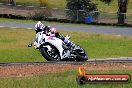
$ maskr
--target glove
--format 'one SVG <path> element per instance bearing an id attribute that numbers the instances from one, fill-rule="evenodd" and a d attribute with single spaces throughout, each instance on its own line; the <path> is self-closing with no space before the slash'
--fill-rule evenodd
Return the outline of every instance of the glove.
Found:
<path id="1" fill-rule="evenodd" d="M 70 38 L 69 34 L 68 36 L 67 34 L 65 38 L 69 40 Z"/>
<path id="2" fill-rule="evenodd" d="M 66 43 L 70 43 L 69 38 L 70 40 L 70 36 L 68 35 L 67 34 L 65 38 L 64 39 L 65 44 Z"/>

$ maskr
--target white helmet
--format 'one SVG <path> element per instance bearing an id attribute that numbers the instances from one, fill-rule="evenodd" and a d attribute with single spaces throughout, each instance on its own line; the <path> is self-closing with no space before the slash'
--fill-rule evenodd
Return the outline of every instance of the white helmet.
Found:
<path id="1" fill-rule="evenodd" d="M 39 21 L 38 22 L 35 26 L 35 30 L 41 30 L 45 27 L 44 24 Z"/>

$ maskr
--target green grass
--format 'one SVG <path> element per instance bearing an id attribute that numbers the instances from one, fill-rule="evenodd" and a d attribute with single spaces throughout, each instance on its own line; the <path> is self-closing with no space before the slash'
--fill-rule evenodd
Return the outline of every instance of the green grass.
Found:
<path id="1" fill-rule="evenodd" d="M 81 45 L 83 47 L 88 51 L 91 58 L 100 58 L 115 57 L 130 56 L 132 55 L 130 52 L 131 52 L 132 46 L 132 42 L 131 44 L 132 39 L 130 37 L 130 39 L 126 37 L 113 36 L 105 35 L 95 34 L 83 33 L 75 32 L 74 35 L 71 31 L 71 33 L 67 33 L 73 35 L 73 38 L 75 39 L 73 39 L 76 43 Z M 79 41 L 76 39 L 80 39 Z M 80 35 L 82 36 L 77 36 Z"/>
<path id="2" fill-rule="evenodd" d="M 34 23 L 34 24 L 38 22 L 38 21 L 28 19 L 24 20 L 18 19 L 14 19 L 4 18 L 0 18 L 0 22 L 16 22 L 29 23 Z M 64 24 L 73 25 L 74 23 L 73 24 L 67 23 L 54 22 L 46 21 L 41 21 L 42 23 L 49 24 L 56 24 L 54 23 L 59 24 Z M 80 25 L 84 25 L 86 24 L 82 24 Z M 81 24 L 76 24 L 79 25 Z"/>
<path id="3" fill-rule="evenodd" d="M 14 19 L 4 18 L 0 18 L 0 22 L 23 22 L 26 23 L 24 22 L 29 23 L 35 22 L 34 23 L 38 21 L 36 21 L 27 19 L 27 20 Z"/>
<path id="4" fill-rule="evenodd" d="M 90 0 L 93 2 L 97 4 L 99 6 L 97 6 L 99 11 L 106 12 L 112 12 L 116 13 L 118 10 L 118 2 L 117 1 L 119 0 L 113 0 L 112 3 L 108 5 L 98 0 Z M 46 0 L 47 2 L 48 6 L 51 7 L 65 8 L 66 4 L 66 0 Z M 37 5 L 38 7 L 39 3 L 39 0 L 16 0 L 17 5 L 18 4 L 33 5 Z M 128 9 L 128 13 L 132 13 L 132 0 L 129 0 Z M 1 2 L 5 2 L 5 0 L 1 0 Z M 42 0 L 44 1 L 46 1 L 44 0 Z"/>
<path id="5" fill-rule="evenodd" d="M 71 40 L 72 40 L 76 43 L 83 47 L 88 53 L 88 54 L 91 59 L 96 58 L 104 58 L 121 57 L 131 57 L 132 55 L 132 37 L 120 36 L 113 36 L 107 35 L 93 34 L 81 32 L 63 31 L 60 32 L 65 35 L 68 34 L 71 36 Z M 20 29 L 14 29 L 4 28 L 0 28 L 0 62 L 29 62 L 40 61 L 44 61 L 44 60 L 39 51 L 35 50 L 35 48 L 34 47 L 30 48 L 27 47 L 27 44 L 34 39 L 35 36 L 33 35 L 35 34 L 34 30 Z"/>
<path id="6" fill-rule="evenodd" d="M 53 8 L 54 7 L 61 8 L 65 8 L 66 2 L 66 0 L 43 0 L 41 1 L 46 1 L 46 2 L 48 6 L 49 7 Z M 16 0 L 16 4 L 29 5 L 39 6 L 40 4 L 39 0 Z M 1 0 L 0 2 L 5 2 L 3 3 L 7 2 L 5 0 Z"/>
<path id="7" fill-rule="evenodd" d="M 0 35 L 0 59 L 1 59 L 0 61 L 3 62 L 18 62 L 33 61 L 44 61 L 43 57 L 42 57 L 38 51 L 33 48 L 28 48 L 27 45 L 30 41 L 34 39 L 34 35 L 32 34 L 34 34 L 33 30 L 29 30 L 19 29 L 21 30 L 14 29 L 10 29 L 6 28 L 4 29 L 0 29 L 0 33 L 2 33 L 2 35 Z"/>
<path id="8" fill-rule="evenodd" d="M 102 12 L 110 12 L 117 13 L 118 9 L 118 0 L 113 0 L 109 5 L 102 2 L 98 0 L 92 0 L 93 2 L 97 4 L 98 10 Z M 127 0 L 129 1 L 128 6 L 128 10 L 127 11 L 128 13 L 132 13 L 132 0 Z"/>
<path id="9" fill-rule="evenodd" d="M 27 19 L 27 20 L 21 20 L 21 19 L 9 19 L 9 18 L 0 18 L 0 22 L 22 22 L 22 23 L 33 23 L 36 24 L 38 21 L 30 20 L 30 19 Z M 60 23 L 60 22 L 41 21 L 42 23 L 44 23 L 44 24 L 68 24 L 68 25 L 80 25 L 80 26 L 84 26 L 84 25 L 86 26 L 86 25 L 88 25 L 88 24 L 76 24 L 76 23 L 72 23 L 72 24 L 71 23 Z M 90 25 L 90 24 L 89 25 Z"/>
<path id="10" fill-rule="evenodd" d="M 64 8 L 65 6 L 66 0 L 43 0 L 41 1 L 46 1 L 46 2 L 49 7 L 53 7 Z M 25 1 L 20 0 L 16 0 L 16 3 L 20 4 L 31 5 L 35 5 L 39 6 L 40 3 L 39 0 L 23 0 Z"/>
<path id="11" fill-rule="evenodd" d="M 71 71 L 67 71 L 59 73 L 46 74 L 44 75 L 38 76 L 24 77 L 20 77 L 4 78 L 0 78 L 0 87 L 3 88 L 131 88 L 132 84 L 132 82 L 127 84 L 92 84 L 78 85 L 76 81 L 76 77 L 78 73 L 77 71 L 73 70 Z M 121 73 L 125 74 L 129 74 L 132 75 L 132 71 L 128 70 L 122 70 L 114 71 L 116 70 L 112 71 L 114 70 L 106 71 L 102 71 L 103 70 L 99 71 L 94 71 L 91 73 L 98 74 L 123 74 Z"/>
<path id="12" fill-rule="evenodd" d="M 20 19 L 14 19 L 4 18 L 0 18 L 0 22 L 16 22 L 29 23 L 37 23 L 38 21 L 27 19 L 22 20 Z M 40 21 L 47 24 L 59 23 L 61 22 L 54 22 L 44 21 Z M 64 23 L 63 22 L 63 24 L 64 24 Z M 67 24 L 68 24 L 68 23 L 67 22 Z"/>

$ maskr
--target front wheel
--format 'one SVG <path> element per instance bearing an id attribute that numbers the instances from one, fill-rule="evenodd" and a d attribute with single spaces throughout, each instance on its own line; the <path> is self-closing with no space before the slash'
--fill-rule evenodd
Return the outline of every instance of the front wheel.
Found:
<path id="1" fill-rule="evenodd" d="M 77 54 L 76 59 L 76 61 L 87 61 L 88 59 L 88 57 L 84 49 L 79 46 L 78 45 L 75 51 L 76 56 Z"/>
<path id="2" fill-rule="evenodd" d="M 61 58 L 58 51 L 54 46 L 50 45 L 45 45 L 48 47 L 44 47 L 40 48 L 40 51 L 43 57 L 48 61 L 60 61 Z"/>

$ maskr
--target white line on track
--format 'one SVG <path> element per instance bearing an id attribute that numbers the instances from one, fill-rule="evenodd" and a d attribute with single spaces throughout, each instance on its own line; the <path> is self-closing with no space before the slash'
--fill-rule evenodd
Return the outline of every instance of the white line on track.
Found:
<path id="1" fill-rule="evenodd" d="M 0 28 L 3 28 L 5 26 L 0 26 Z"/>
<path id="2" fill-rule="evenodd" d="M 9 27 L 13 29 L 18 28 L 16 27 Z"/>
<path id="3" fill-rule="evenodd" d="M 25 28 L 28 29 L 34 29 L 32 28 Z"/>
<path id="4" fill-rule="evenodd" d="M 7 27 L 13 29 L 17 28 L 19 27 Z M 0 26 L 0 28 L 7 28 L 4 26 Z M 27 29 L 34 29 L 32 28 L 24 28 Z"/>

